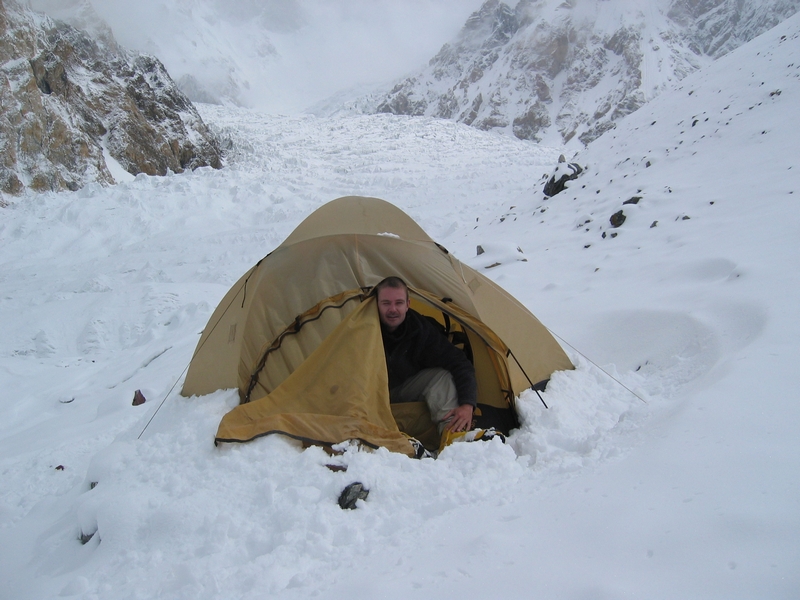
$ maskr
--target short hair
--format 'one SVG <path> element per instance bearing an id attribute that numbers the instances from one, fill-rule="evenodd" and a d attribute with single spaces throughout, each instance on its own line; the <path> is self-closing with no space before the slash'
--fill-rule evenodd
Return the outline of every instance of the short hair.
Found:
<path id="1" fill-rule="evenodd" d="M 377 297 L 381 289 L 389 288 L 404 289 L 406 294 L 406 298 L 408 301 L 409 295 L 408 286 L 402 279 L 396 276 L 390 276 L 385 278 L 374 287 L 373 291 L 376 297 Z"/>

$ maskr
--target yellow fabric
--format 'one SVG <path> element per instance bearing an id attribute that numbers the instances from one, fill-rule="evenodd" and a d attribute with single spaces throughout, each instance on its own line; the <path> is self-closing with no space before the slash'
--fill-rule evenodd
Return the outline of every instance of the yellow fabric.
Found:
<path id="1" fill-rule="evenodd" d="M 330 334 L 308 358 L 269 395 L 235 408 L 222 418 L 216 437 L 219 442 L 244 442 L 269 433 L 281 433 L 313 443 L 334 444 L 351 439 L 359 439 L 374 447 L 383 447 L 413 456 L 414 451 L 406 436 L 399 431 L 389 405 L 388 381 L 378 316 L 374 298 L 364 302 Z"/>
<path id="2" fill-rule="evenodd" d="M 426 448 L 434 449 L 438 446 L 440 438 L 437 426 L 431 420 L 429 408 L 425 402 L 420 401 L 416 402 L 407 402 L 391 404 L 391 410 L 399 430 L 421 442 Z"/>

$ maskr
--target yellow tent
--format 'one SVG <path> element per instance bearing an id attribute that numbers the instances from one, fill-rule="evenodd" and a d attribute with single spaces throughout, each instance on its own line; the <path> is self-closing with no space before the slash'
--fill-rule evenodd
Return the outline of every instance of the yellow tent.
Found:
<path id="1" fill-rule="evenodd" d="M 313 213 L 277 248 L 244 274 L 221 301 L 203 332 L 191 362 L 182 391 L 183 396 L 200 395 L 226 388 L 238 388 L 242 403 L 222 419 L 216 441 L 240 442 L 277 432 L 311 443 L 330 445 L 352 439 L 414 455 L 405 433 L 418 438 L 427 446 L 438 447 L 438 438 L 423 403 L 389 404 L 388 384 L 377 310 L 369 293 L 373 286 L 389 275 L 399 276 L 410 285 L 412 308 L 439 321 L 454 341 L 462 345 L 475 366 L 478 383 L 478 409 L 503 430 L 515 423 L 514 397 L 526 388 L 543 386 L 554 371 L 573 368 L 571 362 L 544 326 L 522 305 L 489 279 L 460 262 L 435 242 L 406 214 L 387 202 L 375 198 L 347 197 L 332 201 Z"/>

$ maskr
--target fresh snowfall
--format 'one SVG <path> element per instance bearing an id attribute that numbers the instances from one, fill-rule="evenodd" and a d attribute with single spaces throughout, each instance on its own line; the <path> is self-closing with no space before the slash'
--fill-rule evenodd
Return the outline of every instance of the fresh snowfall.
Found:
<path id="1" fill-rule="evenodd" d="M 800 14 L 687 78 L 628 117 L 577 155 L 566 156 L 585 170 L 564 192 L 547 199 L 541 189 L 564 151 L 446 121 L 393 116 L 285 117 L 201 104 L 202 115 L 229 147 L 226 167 L 164 177 L 122 177 L 116 186 L 91 185 L 79 191 L 6 198 L 0 216 L 0 598 L 11 600 L 80 599 L 444 598 L 651 599 L 796 599 L 800 594 L 800 399 L 798 392 L 800 261 Z M 408 212 L 436 241 L 515 295 L 558 337 L 577 369 L 555 373 L 542 399 L 527 391 L 517 400 L 523 424 L 507 440 L 452 445 L 434 461 L 350 446 L 337 458 L 275 434 L 246 444 L 213 446 L 218 420 L 239 402 L 235 389 L 187 399 L 179 394 L 186 367 L 212 310 L 241 274 L 274 248 L 313 210 L 336 197 L 354 194 L 381 197 Z M 371 492 L 354 510 L 341 510 L 336 501 L 343 486 L 360 480 Z M 147 402 L 132 405 L 137 389 Z M 325 468 L 333 459 L 347 471 Z"/>

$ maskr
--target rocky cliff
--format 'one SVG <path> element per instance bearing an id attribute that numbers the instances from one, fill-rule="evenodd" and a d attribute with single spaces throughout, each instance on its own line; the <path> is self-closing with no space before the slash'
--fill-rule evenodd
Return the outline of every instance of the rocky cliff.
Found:
<path id="1" fill-rule="evenodd" d="M 488 0 L 466 23 L 455 39 L 445 45 L 423 70 L 397 83 L 391 91 L 372 105 L 372 111 L 453 119 L 483 129 L 503 129 L 522 139 L 562 144 L 577 139 L 586 144 L 614 126 L 616 120 L 638 109 L 644 102 L 710 61 L 762 33 L 800 9 L 800 0 L 654 0 L 640 3 L 593 0 L 522 0 L 513 8 L 497 0 Z"/>
<path id="2" fill-rule="evenodd" d="M 24 9 L 11 0 L 0 0 L 0 192 L 17 194 L 28 188 L 35 190 L 75 190 L 90 182 L 114 183 L 114 173 L 161 175 L 204 166 L 221 167 L 221 159 L 218 144 L 188 99 L 175 85 L 160 62 L 153 57 L 127 52 L 115 43 L 110 33 L 95 38 L 66 24 Z"/>

